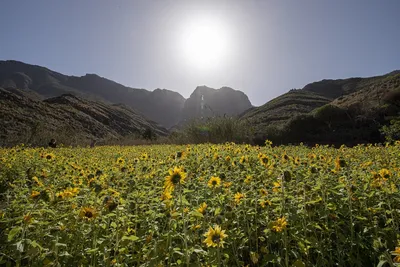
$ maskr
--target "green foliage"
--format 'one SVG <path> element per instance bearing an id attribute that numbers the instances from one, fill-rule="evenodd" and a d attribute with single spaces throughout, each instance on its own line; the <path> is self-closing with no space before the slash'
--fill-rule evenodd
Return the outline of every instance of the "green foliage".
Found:
<path id="1" fill-rule="evenodd" d="M 380 131 L 385 137 L 385 138 L 388 142 L 392 142 L 398 140 L 400 140 L 400 116 L 391 120 L 389 125 L 384 125 L 380 130 Z"/>
<path id="2" fill-rule="evenodd" d="M 235 117 L 221 116 L 216 117 L 211 117 L 203 119 L 196 119 L 189 122 L 179 131 L 172 134 L 170 140 L 175 143 L 220 143 L 231 142 L 242 143 L 244 142 L 249 143 L 253 136 L 253 129 L 247 121 L 239 119 Z"/>
<path id="3" fill-rule="evenodd" d="M 328 122 L 339 121 L 347 118 L 346 112 L 347 111 L 339 107 L 329 104 L 323 106 L 316 109 L 312 112 L 314 117 L 319 120 L 327 121 Z"/>
<path id="4" fill-rule="evenodd" d="M 397 157 L 400 150 L 400 142 L 386 146 L 362 145 L 351 148 L 342 146 L 338 149 L 327 146 L 271 146 L 269 141 L 265 147 L 232 144 L 168 145 L 49 149 L 20 146 L 9 149 L 0 148 L 0 266 L 140 266 L 144 267 L 163 266 L 268 266 L 286 267 L 355 266 L 396 266 L 399 253 L 400 220 L 399 205 L 400 162 Z M 300 118 L 305 122 L 311 118 Z"/>
<path id="5" fill-rule="evenodd" d="M 385 95 L 383 100 L 387 103 L 395 106 L 399 108 L 400 108 L 400 88 L 398 88 L 394 90 L 389 92 Z"/>

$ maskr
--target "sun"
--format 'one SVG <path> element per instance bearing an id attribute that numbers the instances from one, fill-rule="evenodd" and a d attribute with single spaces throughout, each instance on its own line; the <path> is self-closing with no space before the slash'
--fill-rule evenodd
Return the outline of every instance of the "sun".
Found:
<path id="1" fill-rule="evenodd" d="M 229 54 L 229 36 L 227 27 L 221 21 L 210 18 L 203 18 L 194 20 L 183 25 L 183 29 L 181 39 L 181 51 L 185 60 L 191 67 L 204 68 L 213 68 L 219 66 L 225 62 Z"/>

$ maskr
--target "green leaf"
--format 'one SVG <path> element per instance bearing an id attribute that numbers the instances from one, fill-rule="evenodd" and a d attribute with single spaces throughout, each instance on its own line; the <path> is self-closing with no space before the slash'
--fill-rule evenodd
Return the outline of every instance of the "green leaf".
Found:
<path id="1" fill-rule="evenodd" d="M 221 210 L 221 208 L 219 207 L 215 209 L 214 215 L 216 216 L 220 214 Z"/>
<path id="2" fill-rule="evenodd" d="M 306 266 L 305 263 L 300 260 L 298 260 L 293 263 L 293 267 L 305 267 Z"/>
<path id="3" fill-rule="evenodd" d="M 73 256 L 66 251 L 65 251 L 61 253 L 60 252 L 59 256 L 64 257 L 71 257 Z"/>
<path id="4" fill-rule="evenodd" d="M 207 254 L 207 252 L 201 249 L 195 249 L 192 251 L 198 254 Z"/>
<path id="5" fill-rule="evenodd" d="M 203 214 L 197 211 L 193 211 L 192 210 L 191 215 L 195 217 L 203 218 L 205 216 Z"/>
<path id="6" fill-rule="evenodd" d="M 175 251 L 172 253 L 177 254 L 183 256 L 184 256 L 184 253 L 183 253 L 179 251 Z"/>
<path id="7" fill-rule="evenodd" d="M 8 235 L 8 240 L 9 242 L 13 240 L 16 235 L 22 230 L 22 227 L 16 227 L 12 229 L 11 230 Z"/>
<path id="8" fill-rule="evenodd" d="M 358 220 L 367 221 L 368 219 L 366 217 L 356 216 L 354 217 L 358 219 Z"/>
<path id="9" fill-rule="evenodd" d="M 36 241 L 32 241 L 31 243 L 30 241 L 30 245 L 35 248 L 39 248 L 41 251 L 43 248 L 43 247 L 39 245 Z"/>
<path id="10" fill-rule="evenodd" d="M 193 191 L 195 190 L 190 190 L 185 188 L 183 191 L 183 193 L 186 193 L 184 194 L 189 193 L 195 192 Z"/>
<path id="11" fill-rule="evenodd" d="M 139 239 L 138 237 L 134 235 L 129 235 L 131 236 L 123 236 L 122 239 L 123 240 L 135 241 Z"/>
<path id="12" fill-rule="evenodd" d="M 93 248 L 95 249 L 91 249 L 86 252 L 88 253 L 93 253 L 98 251 L 98 248 Z"/>
<path id="13" fill-rule="evenodd" d="M 378 263 L 377 267 L 380 267 L 384 266 L 385 263 L 387 263 L 387 260 L 382 260 Z"/>

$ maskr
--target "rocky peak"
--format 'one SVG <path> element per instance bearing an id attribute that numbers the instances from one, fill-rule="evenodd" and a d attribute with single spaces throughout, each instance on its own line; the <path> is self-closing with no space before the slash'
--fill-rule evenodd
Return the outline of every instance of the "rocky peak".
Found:
<path id="1" fill-rule="evenodd" d="M 190 119 L 192 118 L 205 116 L 205 117 L 221 115 L 237 115 L 252 107 L 252 106 L 248 98 L 243 92 L 227 87 L 223 87 L 219 89 L 216 89 L 205 86 L 198 86 L 193 92 L 190 97 L 186 100 L 182 114 L 184 120 Z"/>

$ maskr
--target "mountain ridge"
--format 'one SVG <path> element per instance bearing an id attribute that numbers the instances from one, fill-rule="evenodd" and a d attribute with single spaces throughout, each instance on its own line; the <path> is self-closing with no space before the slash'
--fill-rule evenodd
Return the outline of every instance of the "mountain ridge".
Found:
<path id="1" fill-rule="evenodd" d="M 187 100 L 179 93 L 171 90 L 158 88 L 152 91 L 146 89 L 134 88 L 126 86 L 95 74 L 86 74 L 83 76 L 70 76 L 59 73 L 42 66 L 28 64 L 18 61 L 11 60 L 7 61 L 0 61 L 0 86 L 7 88 L 16 88 L 34 91 L 41 99 L 58 96 L 64 94 L 74 94 L 82 98 L 109 103 L 123 103 L 135 109 L 149 119 L 157 122 L 168 128 L 178 124 L 184 117 L 185 112 L 184 108 Z M 221 90 L 225 97 L 220 97 L 216 106 L 225 107 L 221 109 L 216 109 L 219 116 L 228 113 L 234 115 L 240 114 L 251 104 L 248 98 L 243 92 L 236 90 L 227 90 L 228 86 L 213 90 Z M 236 95 L 245 95 L 241 98 L 244 104 L 233 108 L 229 104 L 232 99 L 237 99 Z"/>

